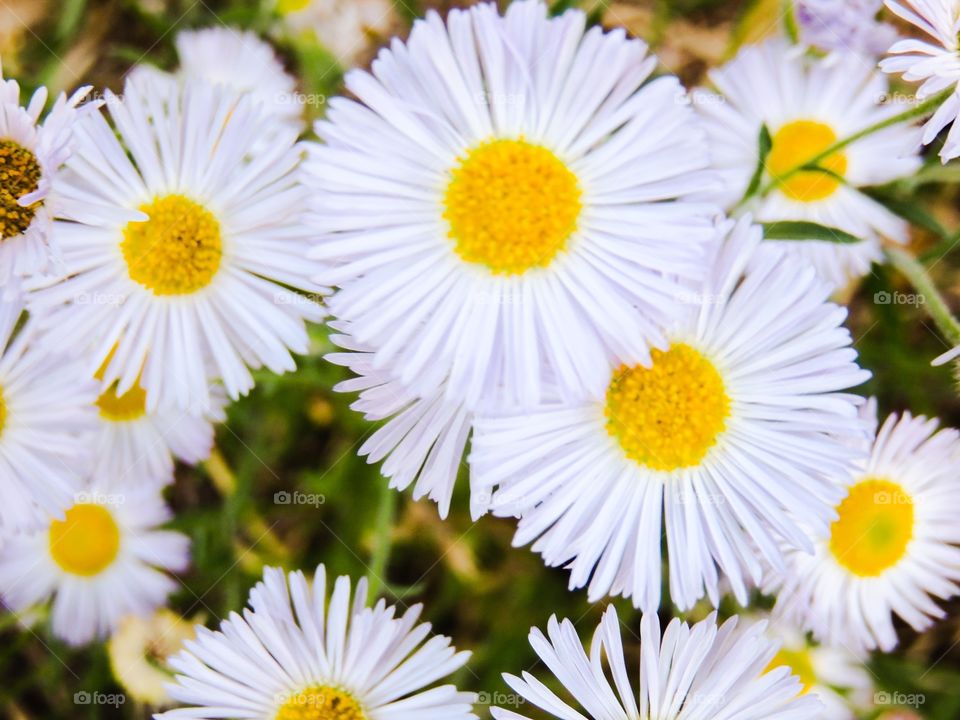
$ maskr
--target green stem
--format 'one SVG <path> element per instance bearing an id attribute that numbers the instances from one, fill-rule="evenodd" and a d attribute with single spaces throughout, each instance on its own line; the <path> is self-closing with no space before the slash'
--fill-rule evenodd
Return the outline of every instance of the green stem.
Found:
<path id="1" fill-rule="evenodd" d="M 954 317 L 923 265 L 907 252 L 897 248 L 887 248 L 886 254 L 891 264 L 905 276 L 924 299 L 924 307 L 940 331 L 952 346 L 960 345 L 960 324 Z"/>
<path id="2" fill-rule="evenodd" d="M 375 601 L 384 583 L 383 579 L 392 549 L 392 533 L 398 492 L 390 487 L 386 479 L 381 478 L 381 493 L 376 518 L 376 530 L 373 550 L 369 572 L 369 596 L 371 603 Z"/>
<path id="3" fill-rule="evenodd" d="M 939 106 L 954 93 L 955 89 L 951 87 L 905 111 L 867 127 L 834 143 L 813 157 L 768 181 L 761 187 L 758 193 L 760 197 L 766 197 L 777 185 L 781 184 L 796 174 L 817 165 L 822 161 L 851 145 L 859 140 L 892 126 L 918 118 L 928 114 Z M 744 198 L 741 205 L 750 198 Z"/>

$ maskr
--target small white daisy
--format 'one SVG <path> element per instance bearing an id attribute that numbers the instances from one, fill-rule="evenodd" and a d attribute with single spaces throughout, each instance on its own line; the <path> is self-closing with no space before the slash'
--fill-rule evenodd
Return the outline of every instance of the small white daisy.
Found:
<path id="1" fill-rule="evenodd" d="M 386 372 L 375 367 L 373 353 L 350 336 L 348 323 L 332 322 L 331 327 L 342 332 L 331 335 L 329 339 L 345 351 L 326 355 L 326 360 L 349 368 L 357 377 L 338 383 L 333 390 L 340 392 L 360 392 L 360 397 L 350 408 L 364 414 L 366 420 L 373 422 L 386 421 L 360 447 L 357 454 L 367 457 L 368 463 L 384 461 L 381 470 L 384 477 L 389 478 L 391 487 L 401 491 L 412 485 L 415 501 L 426 496 L 437 503 L 441 517 L 447 517 L 458 472 L 464 464 L 464 454 L 474 414 L 461 404 L 446 398 L 442 389 L 427 397 L 417 397 Z M 483 493 L 473 491 L 471 495 L 471 512 L 475 520 L 485 512 L 488 501 Z"/>
<path id="2" fill-rule="evenodd" d="M 225 421 L 225 399 L 217 387 L 211 391 L 211 404 L 208 411 L 163 409 L 148 413 L 146 405 L 146 394 L 138 382 L 126 393 L 118 393 L 116 382 L 101 388 L 96 402 L 98 421 L 93 443 L 95 465 L 91 475 L 117 478 L 120 482 L 129 477 L 139 482 L 166 484 L 173 480 L 174 460 L 193 465 L 209 458 L 214 440 L 214 424 Z"/>
<path id="3" fill-rule="evenodd" d="M 189 564 L 189 539 L 181 533 L 160 529 L 172 516 L 156 487 L 96 480 L 87 484 L 61 519 L 50 518 L 42 530 L 8 539 L 0 551 L 0 597 L 10 609 L 19 612 L 52 599 L 52 632 L 73 646 L 108 636 L 126 615 L 147 616 L 164 603 L 169 594 L 180 586 L 165 571 L 182 572 Z"/>
<path id="4" fill-rule="evenodd" d="M 36 323 L 31 320 L 18 327 L 23 320 L 23 301 L 0 296 L 0 528 L 5 534 L 37 528 L 50 515 L 61 515 L 76 491 L 90 459 L 89 444 L 96 426 L 93 404 L 96 397 L 96 383 L 85 372 L 82 363 L 40 345 Z"/>
<path id="5" fill-rule="evenodd" d="M 799 697 L 801 683 L 784 668 L 766 669 L 776 653 L 776 643 L 764 636 L 765 622 L 742 626 L 736 616 L 717 626 L 715 613 L 692 627 L 674 618 L 662 634 L 659 619 L 655 613 L 643 615 L 640 628 L 639 698 L 634 692 L 625 660 L 620 625 L 614 606 L 607 609 L 586 654 L 572 622 L 551 617 L 546 636 L 538 629 L 532 629 L 529 638 L 531 646 L 575 704 L 554 693 L 531 673 L 525 671 L 521 678 L 506 673 L 503 677 L 514 691 L 550 716 L 567 720 L 590 718 L 616 718 L 670 720 L 808 720 L 819 716 L 820 704 L 814 695 Z M 527 720 L 527 716 L 506 709 L 492 708 L 495 720 Z"/>
<path id="6" fill-rule="evenodd" d="M 946 615 L 933 598 L 944 600 L 960 593 L 960 527 L 955 520 L 960 514 L 960 433 L 952 429 L 937 430 L 938 421 L 906 414 L 889 416 L 876 436 L 869 460 L 851 476 L 837 475 L 838 484 L 849 486 L 847 495 L 836 506 L 837 517 L 827 537 L 816 540 L 814 555 L 793 551 L 782 577 L 773 579 L 771 587 L 778 590 L 777 612 L 809 629 L 824 643 L 845 645 L 855 651 L 879 649 L 889 653 L 898 643 L 892 615 L 896 614 L 919 632 Z"/>
<path id="7" fill-rule="evenodd" d="M 884 53 L 898 37 L 897 30 L 891 25 L 876 19 L 883 5 L 883 0 L 808 0 L 797 0 L 794 5 L 801 41 L 822 51 L 857 52 L 874 59 Z"/>
<path id="8" fill-rule="evenodd" d="M 390 368 L 403 385 L 422 397 L 436 391 L 427 381 L 446 376 L 446 395 L 473 408 L 491 387 L 526 405 L 540 401 L 548 375 L 570 396 L 603 389 L 603 361 L 617 351 L 649 359 L 649 346 L 665 342 L 659 327 L 673 316 L 678 285 L 664 276 L 702 277 L 705 246 L 712 237 L 713 206 L 680 199 L 711 185 L 703 133 L 676 77 L 648 79 L 656 64 L 643 42 L 627 38 L 624 30 L 585 29 L 586 14 L 572 10 L 553 18 L 540 0 L 512 2 L 503 17 L 492 3 L 450 11 L 445 24 L 434 11 L 416 23 L 406 44 L 396 41 L 379 55 L 370 73 L 355 70 L 346 77 L 347 89 L 359 99 L 334 98 L 328 118 L 315 127 L 324 143 L 312 152 L 315 224 L 323 236 L 312 256 L 332 263 L 320 281 L 342 287 L 328 302 L 332 315 L 350 322 L 356 340 L 374 349 L 374 367 Z"/>
<path id="9" fill-rule="evenodd" d="M 896 15 L 915 26 L 935 42 L 913 38 L 900 40 L 891 46 L 889 53 L 895 56 L 883 59 L 879 65 L 884 72 L 902 75 L 905 81 L 921 84 L 917 91 L 917 100 L 924 101 L 954 86 L 955 90 L 941 106 L 925 126 L 922 142 L 929 145 L 948 124 L 954 124 L 940 153 L 943 163 L 960 156 L 960 124 L 954 122 L 960 114 L 960 24 L 960 3 L 955 0 L 886 0 L 886 6 Z"/>
<path id="10" fill-rule="evenodd" d="M 919 129 L 906 124 L 891 127 L 862 139 L 819 162 L 828 172 L 811 170 L 787 174 L 839 141 L 900 111 L 894 104 L 883 104 L 888 94 L 888 80 L 867 60 L 850 52 L 817 59 L 779 39 L 745 48 L 730 63 L 711 72 L 709 78 L 723 97 L 719 103 L 714 95 L 700 95 L 710 101 L 695 103 L 706 122 L 713 161 L 724 180 L 720 200 L 727 209 L 735 208 L 753 180 L 759 161 L 761 128 L 765 125 L 773 142 L 761 178 L 761 187 L 769 186 L 770 193 L 747 204 L 759 222 L 805 220 L 841 229 L 862 239 L 854 244 L 807 241 L 769 243 L 768 248 L 813 264 L 824 279 L 841 288 L 849 279 L 867 274 L 872 263 L 881 259 L 881 237 L 903 244 L 908 239 L 909 225 L 858 189 L 912 174 L 919 166 Z"/>
<path id="11" fill-rule="evenodd" d="M 719 248 L 706 283 L 689 291 L 684 317 L 668 329 L 669 349 L 654 352 L 650 365 L 636 357 L 602 367 L 608 379 L 605 391 L 583 402 L 547 405 L 533 412 L 475 419 L 470 460 L 473 483 L 482 490 L 494 491 L 491 510 L 498 515 L 522 514 L 515 545 L 533 544 L 548 565 L 570 568 L 572 588 L 588 585 L 591 603 L 608 594 L 621 594 L 646 611 L 656 610 L 661 600 L 661 536 L 667 537 L 671 600 L 685 611 L 706 593 L 715 605 L 719 600 L 719 572 L 725 573 L 739 602 L 746 605 L 748 584 L 762 576 L 761 556 L 781 567 L 780 538 L 797 547 L 813 548 L 796 519 L 812 520 L 826 535 L 834 504 L 842 493 L 831 478 L 848 470 L 859 452 L 842 441 L 863 433 L 857 414 L 858 398 L 838 391 L 863 383 L 870 374 L 857 366 L 849 332 L 842 325 L 847 310 L 826 302 L 830 289 L 809 269 L 755 254 L 761 231 L 742 218 Z"/>
<path id="12" fill-rule="evenodd" d="M 173 698 L 189 706 L 154 716 L 163 720 L 221 718 L 260 720 L 465 720 L 476 717 L 470 710 L 476 696 L 446 685 L 423 690 L 464 665 L 471 654 L 454 650 L 448 637 L 430 636 L 430 624 L 417 624 L 422 606 L 414 606 L 398 617 L 395 608 L 380 599 L 374 607 L 367 607 L 367 580 L 359 580 L 352 603 L 350 578 L 338 577 L 328 604 L 325 566 L 319 565 L 312 583 L 299 571 L 286 575 L 278 568 L 266 568 L 263 579 L 250 593 L 249 607 L 241 616 L 234 612 L 215 632 L 199 627 L 197 639 L 185 642 L 186 650 L 170 659 L 170 664 L 178 673 L 176 685 L 167 686 Z"/>
<path id="13" fill-rule="evenodd" d="M 806 632 L 780 619 L 768 623 L 767 635 L 779 643 L 779 649 L 767 669 L 786 666 L 803 684 L 803 693 L 817 696 L 824 706 L 817 718 L 821 720 L 857 720 L 859 711 L 871 706 L 874 686 L 871 675 L 865 666 L 866 656 L 856 654 L 844 647 L 821 645 L 809 640 Z"/>
<path id="14" fill-rule="evenodd" d="M 0 289 L 15 283 L 13 279 L 47 271 L 58 255 L 49 235 L 54 211 L 50 194 L 55 178 L 71 152 L 72 130 L 78 115 L 77 107 L 89 92 L 90 87 L 83 87 L 68 98 L 64 93 L 60 95 L 41 124 L 40 117 L 47 100 L 47 90 L 43 86 L 36 91 L 25 108 L 20 105 L 20 88 L 16 81 L 3 78 L 0 66 L 0 207 Z"/>
<path id="15" fill-rule="evenodd" d="M 223 84 L 241 93 L 248 92 L 259 105 L 284 128 L 300 133 L 304 129 L 303 108 L 297 92 L 295 79 L 285 71 L 273 48 L 254 33 L 225 27 L 212 27 L 203 29 L 178 32 L 175 42 L 180 62 L 179 74 L 183 79 L 199 78 L 215 84 Z"/>
<path id="16" fill-rule="evenodd" d="M 398 24 L 397 5 L 390 0 L 277 0 L 277 9 L 281 17 L 281 22 L 287 33 L 297 36 L 312 35 L 319 43 L 333 54 L 342 67 L 352 67 L 362 60 L 371 46 L 372 36 L 385 36 Z"/>
<path id="17" fill-rule="evenodd" d="M 106 93 L 114 128 L 98 111 L 76 123 L 77 148 L 65 171 L 61 190 L 64 221 L 53 230 L 63 249 L 67 279 L 33 293 L 30 306 L 46 311 L 44 321 L 57 345 L 85 348 L 91 345 L 90 374 L 108 359 L 102 380 L 123 395 L 140 379 L 150 413 L 163 407 L 211 409 L 209 377 L 218 378 L 233 400 L 254 386 L 250 369 L 264 366 L 277 373 L 296 368 L 291 352 L 304 353 L 309 348 L 305 320 L 320 320 L 320 306 L 289 289 L 319 290 L 308 278 L 320 269 L 303 256 L 310 231 L 302 219 L 306 191 L 300 181 L 301 150 L 294 130 L 282 131 L 254 107 L 249 96 L 193 79 L 181 85 L 152 81 L 152 75 L 142 73 L 127 81 L 123 98 Z M 254 153 L 251 145 L 270 132 L 275 140 Z"/>

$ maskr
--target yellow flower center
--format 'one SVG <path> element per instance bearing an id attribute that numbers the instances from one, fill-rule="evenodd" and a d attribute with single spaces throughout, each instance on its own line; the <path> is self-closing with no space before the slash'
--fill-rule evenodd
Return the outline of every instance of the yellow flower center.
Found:
<path id="1" fill-rule="evenodd" d="M 885 479 L 868 478 L 851 487 L 848 495 L 837 508 L 838 518 L 831 526 L 830 549 L 837 562 L 854 574 L 860 577 L 875 577 L 896 564 L 904 557 L 909 543 L 913 536 L 914 518 L 914 507 L 912 498 L 900 485 Z"/>
<path id="2" fill-rule="evenodd" d="M 311 686 L 291 697 L 281 706 L 274 720 L 367 720 L 358 702 L 349 694 L 341 690 L 327 686 Z"/>
<path id="3" fill-rule="evenodd" d="M 724 430 L 730 411 L 730 402 L 722 379 L 713 363 L 697 350 L 683 343 L 671 346 L 667 351 L 652 350 L 652 367 L 622 366 L 616 370 L 607 391 L 605 411 L 608 432 L 617 439 L 628 457 L 640 464 L 655 470 L 670 471 L 699 464 Z"/>
<path id="4" fill-rule="evenodd" d="M 789 171 L 810 161 L 837 141 L 837 135 L 831 127 L 821 122 L 806 120 L 800 120 L 786 124 L 774 134 L 772 148 L 766 160 L 766 169 L 775 180 L 786 175 Z M 777 182 L 779 188 L 787 197 L 800 202 L 813 202 L 825 199 L 834 194 L 840 185 L 840 180 L 828 173 L 814 170 L 799 171 Z M 820 161 L 819 166 L 841 177 L 847 172 L 847 156 L 839 151 Z"/>
<path id="5" fill-rule="evenodd" d="M 309 5 L 311 0 L 278 0 L 277 5 L 277 11 L 282 15 L 286 15 L 301 11 Z"/>
<path id="6" fill-rule="evenodd" d="M 50 552 L 55 562 L 66 572 L 85 577 L 95 576 L 107 568 L 115 559 L 119 551 L 120 539 L 119 529 L 110 512 L 102 506 L 86 503 L 73 505 L 66 513 L 65 519 L 52 521 L 49 532 Z"/>
<path id="7" fill-rule="evenodd" d="M 26 231 L 32 221 L 39 202 L 27 207 L 21 207 L 17 201 L 22 197 L 36 190 L 41 176 L 41 170 L 35 154 L 10 139 L 2 139 L 0 143 L 0 240 L 17 236 Z"/>
<path id="8" fill-rule="evenodd" d="M 97 398 L 96 404 L 99 409 L 101 417 L 112 422 L 127 422 L 142 418 L 146 413 L 146 393 L 139 385 L 135 385 L 123 395 L 117 395 L 117 382 L 115 382 Z"/>
<path id="9" fill-rule="evenodd" d="M 797 676 L 803 685 L 802 694 L 808 693 L 817 682 L 817 678 L 809 651 L 805 649 L 796 650 L 781 648 L 764 671 L 766 673 L 783 666 L 789 668 L 793 675 Z"/>
<path id="10" fill-rule="evenodd" d="M 218 272 L 222 256 L 222 243 L 220 225 L 212 213 L 197 203 L 181 195 L 175 194 L 159 198 L 138 208 L 150 217 L 146 222 L 129 222 L 124 229 L 121 249 L 131 278 L 158 296 L 191 294 L 207 286 Z"/>
<path id="11" fill-rule="evenodd" d="M 577 178 L 564 163 L 545 147 L 518 140 L 501 139 L 485 142 L 470 150 L 453 171 L 444 196 L 444 214 L 456 253 L 466 262 L 483 264 L 495 274 L 519 275 L 533 268 L 547 266 L 564 249 L 575 230 L 582 209 L 581 192 Z"/>

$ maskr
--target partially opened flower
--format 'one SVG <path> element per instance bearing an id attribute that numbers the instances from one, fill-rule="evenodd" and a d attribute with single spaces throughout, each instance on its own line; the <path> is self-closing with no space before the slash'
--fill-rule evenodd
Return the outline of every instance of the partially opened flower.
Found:
<path id="1" fill-rule="evenodd" d="M 813 549 L 798 519 L 814 523 L 825 536 L 835 503 L 843 493 L 832 478 L 849 470 L 861 451 L 847 444 L 864 432 L 857 418 L 858 399 L 841 391 L 865 381 L 870 374 L 858 367 L 849 332 L 842 325 L 847 311 L 825 301 L 830 289 L 808 268 L 756 254 L 761 232 L 744 218 L 719 246 L 706 282 L 689 290 L 684 316 L 667 329 L 668 349 L 655 351 L 650 365 L 642 357 L 628 356 L 602 367 L 608 381 L 604 391 L 582 402 L 549 404 L 531 412 L 475 418 L 470 460 L 474 486 L 493 492 L 492 511 L 499 515 L 521 515 L 515 545 L 533 543 L 548 565 L 571 569 L 570 587 L 588 586 L 591 602 L 608 594 L 623 595 L 648 612 L 656 611 L 661 599 L 661 539 L 665 536 L 669 559 L 670 597 L 683 610 L 705 595 L 718 604 L 720 575 L 725 573 L 737 598 L 745 605 L 749 584 L 762 576 L 761 558 L 782 567 L 781 544 Z"/>
<path id="2" fill-rule="evenodd" d="M 922 140 L 924 144 L 930 144 L 949 124 L 954 123 L 940 152 L 943 163 L 960 156 L 960 126 L 954 122 L 960 114 L 960 24 L 960 4 L 952 0 L 886 0 L 886 5 L 893 13 L 918 28 L 928 38 L 920 39 L 911 38 L 898 41 L 889 50 L 891 56 L 881 61 L 880 66 L 883 71 L 902 75 L 905 81 L 921 84 L 916 93 L 918 101 L 926 100 L 950 88 L 955 89 L 937 110 L 925 127 Z"/>
<path id="3" fill-rule="evenodd" d="M 90 86 L 80 88 L 68 98 L 64 93 L 59 96 L 47 116 L 41 122 L 41 115 L 47 100 L 47 90 L 43 86 L 35 92 L 26 107 L 20 106 L 20 88 L 16 81 L 3 78 L 0 68 L 0 172 L 3 180 L 0 189 L 0 293 L 17 278 L 51 270 L 58 251 L 49 234 L 54 210 L 51 206 L 50 191 L 63 164 L 70 156 L 74 125 L 79 114 L 77 107 L 89 92 Z"/>
<path id="4" fill-rule="evenodd" d="M 198 78 L 217 84 L 222 84 L 240 92 L 249 93 L 260 107 L 277 122 L 277 127 L 294 130 L 299 134 L 304 129 L 303 108 L 297 92 L 295 79 L 287 73 L 272 47 L 253 32 L 220 26 L 194 30 L 178 32 L 175 42 L 180 63 L 179 75 L 185 79 Z"/>
<path id="5" fill-rule="evenodd" d="M 379 37 L 387 35 L 392 28 L 398 25 L 398 6 L 389 0 L 277 0 L 276 6 L 281 17 L 281 24 L 287 33 L 299 38 L 306 37 L 314 39 L 330 52 L 343 67 L 351 67 L 368 57 L 372 42 Z"/>
<path id="6" fill-rule="evenodd" d="M 913 173 L 919 166 L 919 130 L 905 123 L 871 134 L 818 161 L 819 169 L 795 171 L 841 140 L 899 112 L 895 104 L 883 102 L 888 96 L 888 82 L 871 61 L 852 53 L 836 54 L 828 58 L 813 58 L 782 40 L 772 40 L 762 45 L 745 47 L 732 62 L 711 72 L 709 78 L 722 95 L 721 102 L 709 94 L 696 104 L 705 119 L 713 161 L 724 179 L 720 200 L 727 209 L 735 209 L 753 181 L 760 161 L 761 131 L 765 127 L 772 142 L 763 164 L 760 187 L 770 191 L 746 204 L 760 222 L 808 220 L 855 235 L 861 240 L 853 245 L 811 240 L 771 242 L 766 248 L 798 261 L 812 263 L 824 279 L 840 288 L 850 279 L 868 274 L 871 264 L 881 258 L 881 239 L 902 243 L 908 239 L 908 224 L 858 188 L 882 184 Z"/>
<path id="7" fill-rule="evenodd" d="M 312 583 L 300 571 L 286 575 L 278 568 L 266 568 L 263 580 L 251 591 L 249 606 L 241 616 L 233 612 L 216 633 L 199 627 L 197 640 L 186 642 L 186 650 L 170 660 L 177 673 L 177 684 L 168 688 L 174 699 L 189 706 L 154 716 L 163 720 L 217 718 L 264 720 L 425 720 L 465 720 L 476 717 L 471 711 L 474 694 L 458 692 L 452 684 L 425 689 L 464 665 L 470 653 L 456 652 L 447 637 L 430 636 L 430 624 L 416 624 L 422 607 L 416 605 L 397 617 L 397 609 L 381 600 L 372 608 L 367 606 L 367 580 L 359 581 L 352 601 L 349 577 L 337 578 L 329 602 L 325 567 L 320 564 Z"/>
<path id="8" fill-rule="evenodd" d="M 91 460 L 89 445 L 96 427 L 94 404 L 97 391 L 93 378 L 86 374 L 83 363 L 41 345 L 36 321 L 29 320 L 22 324 L 24 311 L 23 301 L 4 297 L 0 293 L 0 530 L 5 534 L 38 528 L 50 516 L 60 516 L 71 501 Z"/>
<path id="9" fill-rule="evenodd" d="M 209 408 L 204 410 L 200 407 L 183 409 L 171 408 L 147 411 L 146 393 L 138 382 L 124 393 L 118 393 L 116 382 L 101 388 L 96 403 L 98 417 L 97 428 L 93 441 L 95 463 L 92 475 L 111 477 L 119 481 L 172 483 L 175 459 L 192 465 L 209 458 L 214 440 L 214 424 L 225 421 L 225 400 L 219 386 L 211 391 Z M 102 369 L 96 374 L 102 379 Z"/>
<path id="10" fill-rule="evenodd" d="M 960 433 L 953 429 L 938 430 L 938 421 L 906 414 L 889 416 L 875 437 L 869 460 L 851 476 L 837 475 L 836 483 L 847 486 L 847 495 L 836 504 L 837 519 L 832 523 L 828 537 L 816 540 L 814 554 L 791 552 L 785 572 L 769 586 L 778 591 L 777 611 L 811 631 L 824 643 L 841 644 L 856 651 L 878 649 L 888 652 L 898 645 L 894 614 L 916 630 L 923 631 L 946 614 L 936 603 L 960 593 L 960 533 L 956 519 L 960 513 Z"/>
<path id="11" fill-rule="evenodd" d="M 251 97 L 197 80 L 181 84 L 155 81 L 152 75 L 142 73 L 127 81 L 123 98 L 107 93 L 114 130 L 101 113 L 90 114 L 77 124 L 78 143 L 61 188 L 64 220 L 54 230 L 63 248 L 67 279 L 33 293 L 31 306 L 43 310 L 55 344 L 78 348 L 90 348 L 90 375 L 106 361 L 102 380 L 123 395 L 140 382 L 149 412 L 164 408 L 211 410 L 210 377 L 219 379 L 231 399 L 245 393 L 254 385 L 250 369 L 264 366 L 278 373 L 296 368 L 291 352 L 305 353 L 309 343 L 304 320 L 322 317 L 319 306 L 291 289 L 319 290 L 309 279 L 319 266 L 303 257 L 309 231 L 302 221 L 305 196 L 299 173 L 300 152 L 295 131 L 277 131 L 272 120 L 257 109 Z M 270 132 L 274 139 L 254 150 L 259 138 Z"/>
<path id="12" fill-rule="evenodd" d="M 52 599 L 52 628 L 54 635 L 75 646 L 108 636 L 126 615 L 150 615 L 180 584 L 166 573 L 183 571 L 189 563 L 189 540 L 185 535 L 160 528 L 172 517 L 157 487 L 144 484 L 121 484 L 100 478 L 87 484 L 61 518 L 51 517 L 41 530 L 7 539 L 0 551 L 0 597 L 11 610 L 22 611 Z"/>
<path id="13" fill-rule="evenodd" d="M 808 720 L 819 717 L 821 706 L 815 695 L 800 697 L 801 683 L 784 668 L 766 669 L 777 651 L 777 644 L 764 636 L 765 622 L 745 626 L 734 616 L 718 628 L 715 614 L 691 627 L 675 618 L 662 634 L 656 613 L 645 614 L 640 624 L 639 694 L 635 694 L 630 678 L 638 670 L 628 671 L 616 609 L 608 608 L 587 652 L 580 642 L 572 622 L 551 617 L 546 637 L 536 628 L 530 632 L 530 645 L 574 702 L 557 695 L 531 673 L 525 671 L 521 677 L 504 674 L 505 680 L 519 695 L 551 717 L 567 720 L 587 718 L 616 718 L 670 720 Z M 491 711 L 495 720 L 527 720 L 527 716 L 496 707 Z"/>
<path id="14" fill-rule="evenodd" d="M 627 38 L 623 30 L 586 29 L 586 14 L 572 10 L 553 18 L 540 0 L 511 3 L 503 17 L 492 3 L 450 12 L 445 23 L 433 11 L 415 25 L 406 44 L 396 41 L 373 62 L 372 74 L 356 70 L 347 75 L 346 86 L 358 99 L 334 98 L 328 118 L 315 127 L 324 143 L 312 153 L 314 223 L 323 236 L 312 256 L 332 264 L 320 281 L 342 287 L 328 302 L 333 315 L 350 323 L 355 339 L 372 349 L 375 368 L 387 369 L 416 396 L 429 397 L 443 377 L 447 396 L 474 408 L 493 387 L 527 406 L 540 400 L 549 376 L 567 397 L 603 389 L 605 360 L 618 351 L 649 360 L 649 348 L 665 344 L 660 327 L 675 315 L 677 284 L 664 276 L 701 277 L 706 244 L 712 237 L 713 206 L 685 199 L 711 185 L 703 134 L 676 77 L 649 78 L 656 64 L 641 41 Z"/>
<path id="15" fill-rule="evenodd" d="M 857 720 L 859 712 L 872 705 L 874 684 L 870 673 L 865 665 L 867 655 L 859 655 L 842 646 L 823 645 L 811 641 L 804 630 L 780 619 L 775 619 L 767 625 L 767 635 L 779 643 L 779 649 L 767 669 L 771 670 L 782 666 L 788 668 L 803 684 L 803 694 L 814 694 L 823 704 L 823 708 L 817 716 L 818 720 Z"/>

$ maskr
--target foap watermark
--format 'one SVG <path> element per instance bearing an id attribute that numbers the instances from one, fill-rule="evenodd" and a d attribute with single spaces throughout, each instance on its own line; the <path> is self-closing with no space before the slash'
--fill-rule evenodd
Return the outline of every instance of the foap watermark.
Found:
<path id="1" fill-rule="evenodd" d="M 123 305 L 127 299 L 125 295 L 117 293 L 93 292 L 92 293 L 85 292 L 77 294 L 73 299 L 74 304 L 88 306 L 101 306 L 118 307 Z"/>
<path id="2" fill-rule="evenodd" d="M 522 93 L 509 93 L 481 91 L 474 94 L 474 102 L 479 105 L 491 106 L 496 105 L 500 106 L 511 105 L 521 105 L 525 100 L 525 95 Z"/>
<path id="3" fill-rule="evenodd" d="M 75 504 L 93 504 L 105 506 L 117 506 L 122 505 L 125 501 L 125 495 L 118 493 L 104 493 L 97 491 L 85 491 L 77 493 L 74 497 Z"/>
<path id="4" fill-rule="evenodd" d="M 727 100 L 725 96 L 719 93 L 701 89 L 691 93 L 678 93 L 674 99 L 675 103 L 679 105 L 692 106 L 717 106 L 726 104 Z"/>
<path id="5" fill-rule="evenodd" d="M 326 500 L 325 495 L 314 493 L 307 493 L 299 491 L 279 491 L 274 494 L 274 503 L 277 505 L 303 505 L 317 508 L 325 504 Z"/>
<path id="6" fill-rule="evenodd" d="M 97 691 L 77 691 L 72 698 L 75 705 L 89 705 L 106 706 L 118 708 L 124 705 L 126 701 L 125 695 L 121 693 L 105 693 Z"/>
<path id="7" fill-rule="evenodd" d="M 900 491 L 890 491 L 882 490 L 874 493 L 873 499 L 875 504 L 880 505 L 913 505 L 913 500 L 907 493 Z"/>
<path id="8" fill-rule="evenodd" d="M 926 304 L 926 299 L 923 294 L 907 293 L 896 291 L 892 292 L 886 291 L 877 291 L 874 296 L 874 303 L 880 305 L 904 305 L 918 307 Z"/>
<path id="9" fill-rule="evenodd" d="M 310 93 L 295 92 L 291 93 L 281 93 L 276 96 L 276 102 L 279 104 L 294 104 L 318 108 L 326 105 L 328 97 L 324 94 L 316 93 Z"/>
<path id="10" fill-rule="evenodd" d="M 876 100 L 878 105 L 899 106 L 906 106 L 908 107 L 918 105 L 920 101 L 915 95 L 899 92 L 885 92 L 877 96 Z"/>
<path id="11" fill-rule="evenodd" d="M 688 292 L 681 292 L 675 296 L 677 303 L 685 305 L 702 306 L 721 305 L 725 300 L 725 295 L 714 293 L 703 293 L 690 291 Z"/>
<path id="12" fill-rule="evenodd" d="M 519 694 L 497 691 L 493 692 L 480 692 L 477 696 L 477 705 L 507 708 L 516 708 L 522 706 L 527 702 L 525 698 Z"/>
<path id="13" fill-rule="evenodd" d="M 874 704 L 877 706 L 888 706 L 912 708 L 917 709 L 926 703 L 926 698 L 924 694 L 920 693 L 906 693 L 898 691 L 891 692 L 883 691 L 877 691 L 874 696 Z"/>
<path id="14" fill-rule="evenodd" d="M 285 306 L 307 306 L 314 307 L 322 302 L 322 296 L 315 293 L 301 293 L 290 291 L 275 291 L 273 298 L 274 305 Z"/>

